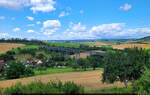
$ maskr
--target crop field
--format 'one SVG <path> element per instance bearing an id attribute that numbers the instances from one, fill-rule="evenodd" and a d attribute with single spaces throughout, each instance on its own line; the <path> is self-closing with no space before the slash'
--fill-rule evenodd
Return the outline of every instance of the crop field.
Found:
<path id="1" fill-rule="evenodd" d="M 122 50 L 126 48 L 132 48 L 136 47 L 141 48 L 150 49 L 150 44 L 136 44 L 132 43 L 134 44 L 130 43 L 125 43 L 127 44 L 114 45 L 113 44 L 112 48 L 117 49 L 121 49 Z"/>
<path id="2" fill-rule="evenodd" d="M 103 42 L 97 41 L 93 42 L 81 42 L 81 44 L 83 44 L 91 46 L 91 47 L 96 46 L 97 47 L 110 45 L 108 44 Z"/>
<path id="3" fill-rule="evenodd" d="M 20 47 L 25 45 L 24 44 L 20 44 L 10 43 L 0 43 L 0 53 L 4 53 L 8 51 L 13 49 L 14 48 Z"/>
<path id="4" fill-rule="evenodd" d="M 42 75 L 31 77 L 19 79 L 15 79 L 11 80 L 0 81 L 0 87 L 4 88 L 9 87 L 14 84 L 18 82 L 20 82 L 24 84 L 26 84 L 36 80 L 41 80 L 43 82 L 56 81 L 61 80 L 62 82 L 71 81 L 72 81 L 83 86 L 84 86 L 85 90 L 96 90 L 104 88 L 122 87 L 124 87 L 123 83 L 117 82 L 116 82 L 113 84 L 108 84 L 104 83 L 104 84 L 101 82 L 102 78 L 102 71 L 96 70 L 98 71 L 94 71 L 78 72 L 74 72 L 62 73 L 56 74 Z"/>

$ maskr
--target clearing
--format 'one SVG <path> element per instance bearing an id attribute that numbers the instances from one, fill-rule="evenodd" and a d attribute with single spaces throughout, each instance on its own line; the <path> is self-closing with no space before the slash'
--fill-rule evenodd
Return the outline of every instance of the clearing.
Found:
<path id="1" fill-rule="evenodd" d="M 4 53 L 8 51 L 13 49 L 14 48 L 20 47 L 25 45 L 24 44 L 20 44 L 10 43 L 0 43 L 0 53 Z"/>
<path id="2" fill-rule="evenodd" d="M 17 79 L 10 80 L 0 81 L 0 87 L 4 88 L 9 87 L 14 84 L 18 82 L 20 82 L 24 84 L 26 84 L 36 80 L 41 80 L 43 82 L 55 81 L 60 80 L 63 82 L 68 81 L 72 81 L 78 84 L 82 84 L 80 85 L 84 86 L 85 90 L 98 90 L 104 88 L 122 87 L 124 87 L 123 83 L 117 82 L 116 82 L 113 84 L 108 84 L 104 83 L 104 84 L 101 82 L 102 78 L 102 72 L 104 71 L 100 71 L 97 70 L 95 71 L 78 72 L 73 72 L 61 73 L 57 74 L 41 75 L 32 77 Z"/>

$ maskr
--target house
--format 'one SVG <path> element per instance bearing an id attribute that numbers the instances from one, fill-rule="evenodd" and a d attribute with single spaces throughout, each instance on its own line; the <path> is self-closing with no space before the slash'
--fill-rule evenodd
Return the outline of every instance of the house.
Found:
<path id="1" fill-rule="evenodd" d="M 43 63 L 40 59 L 37 63 L 38 64 L 42 64 Z"/>
<path id="2" fill-rule="evenodd" d="M 0 60 L 0 63 L 4 63 L 5 61 L 4 60 Z"/>

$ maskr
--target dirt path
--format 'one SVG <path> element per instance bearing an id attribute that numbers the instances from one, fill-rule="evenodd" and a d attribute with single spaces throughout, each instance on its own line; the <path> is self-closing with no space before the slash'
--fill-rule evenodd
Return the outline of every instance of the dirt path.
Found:
<path id="1" fill-rule="evenodd" d="M 85 72 L 74 72 L 62 73 L 56 74 L 42 75 L 31 77 L 19 79 L 9 80 L 4 81 L 0 81 L 0 87 L 7 88 L 5 87 L 9 87 L 14 84 L 18 82 L 22 82 L 24 84 L 29 83 L 35 80 L 41 80 L 43 82 L 49 82 L 51 80 L 61 80 L 63 82 L 68 81 L 72 81 L 78 84 L 80 84 L 84 86 L 86 90 L 97 90 L 101 88 L 110 88 L 115 86 L 119 87 L 123 87 L 123 84 L 119 82 L 117 82 L 113 84 L 104 84 L 101 82 L 102 76 L 102 71 L 89 71 Z"/>

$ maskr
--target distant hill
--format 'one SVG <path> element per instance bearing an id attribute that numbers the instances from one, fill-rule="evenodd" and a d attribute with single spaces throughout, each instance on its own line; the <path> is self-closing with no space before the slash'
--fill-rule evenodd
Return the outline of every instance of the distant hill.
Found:
<path id="1" fill-rule="evenodd" d="M 143 38 L 137 39 L 137 42 L 144 43 L 150 43 L 150 36 L 148 36 Z"/>

